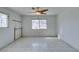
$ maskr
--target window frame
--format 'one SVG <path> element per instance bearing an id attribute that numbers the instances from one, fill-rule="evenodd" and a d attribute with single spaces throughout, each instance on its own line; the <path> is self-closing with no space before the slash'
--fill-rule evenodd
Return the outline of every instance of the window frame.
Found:
<path id="1" fill-rule="evenodd" d="M 35 19 L 31 21 L 38 20 L 39 21 L 39 29 L 33 29 L 33 25 L 32 25 L 32 27 L 31 27 L 33 30 L 47 30 L 48 29 L 48 23 L 47 20 L 44 19 L 39 19 L 39 20 L 38 19 Z M 45 20 L 46 21 L 46 28 L 43 29 L 43 28 L 40 28 L 40 22 L 41 20 Z M 32 23 L 32 24 L 34 24 Z"/>
<path id="2" fill-rule="evenodd" d="M 7 15 L 7 27 L 0 27 L 1 28 L 9 28 L 9 15 L 5 13 L 0 11 L 0 13 Z"/>

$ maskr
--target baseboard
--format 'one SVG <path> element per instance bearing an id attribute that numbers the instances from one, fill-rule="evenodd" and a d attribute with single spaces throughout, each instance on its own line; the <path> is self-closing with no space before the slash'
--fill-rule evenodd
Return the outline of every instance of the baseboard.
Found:
<path id="1" fill-rule="evenodd" d="M 79 52 L 79 50 L 75 48 L 71 45 L 65 41 L 61 39 L 62 41 L 72 48 L 77 52 Z"/>
<path id="2" fill-rule="evenodd" d="M 59 37 L 57 36 L 21 36 L 24 37 Z"/>
<path id="3" fill-rule="evenodd" d="M 7 44 L 1 48 L 0 47 L 0 51 L 8 46 L 17 40 L 21 38 L 20 36 L 18 39 L 14 40 L 11 42 Z"/>
<path id="4" fill-rule="evenodd" d="M 16 38 L 18 39 L 14 39 L 15 41 L 21 38 L 21 37 Z"/>
<path id="5" fill-rule="evenodd" d="M 0 51 L 8 46 L 14 42 L 16 40 L 13 40 L 13 41 L 7 44 L 1 48 L 0 47 Z"/>

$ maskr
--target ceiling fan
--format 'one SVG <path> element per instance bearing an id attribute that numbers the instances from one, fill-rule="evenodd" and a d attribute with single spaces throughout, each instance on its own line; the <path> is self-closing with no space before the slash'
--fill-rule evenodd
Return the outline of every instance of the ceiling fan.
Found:
<path id="1" fill-rule="evenodd" d="M 37 15 L 46 15 L 48 10 L 49 9 L 45 9 L 41 7 L 32 7 L 33 13 L 35 13 Z"/>

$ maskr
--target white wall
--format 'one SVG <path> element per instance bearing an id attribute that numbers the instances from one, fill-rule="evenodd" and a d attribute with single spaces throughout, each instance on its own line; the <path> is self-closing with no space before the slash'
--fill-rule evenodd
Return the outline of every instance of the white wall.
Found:
<path id="1" fill-rule="evenodd" d="M 59 32 L 61 39 L 68 43 L 75 48 L 79 50 L 79 8 L 68 8 L 68 9 L 58 15 L 58 20 Z"/>
<path id="2" fill-rule="evenodd" d="M 37 30 L 32 29 L 32 20 L 38 19 L 37 18 L 37 16 L 33 15 L 35 16 L 29 15 L 28 16 L 24 16 L 23 19 L 23 36 L 56 36 L 57 34 L 57 20 L 56 16 L 48 15 L 50 16 L 41 16 L 38 18 L 43 19 L 47 19 L 47 23 L 48 25 L 47 29 L 43 29 Z"/>
<path id="3" fill-rule="evenodd" d="M 7 28 L 0 28 L 0 48 L 1 48 L 14 40 L 14 27 L 16 26 L 14 21 L 11 20 L 17 20 L 21 21 L 21 17 L 16 13 L 10 10 L 3 8 L 0 7 L 0 12 L 2 12 L 9 15 L 9 27 Z"/>

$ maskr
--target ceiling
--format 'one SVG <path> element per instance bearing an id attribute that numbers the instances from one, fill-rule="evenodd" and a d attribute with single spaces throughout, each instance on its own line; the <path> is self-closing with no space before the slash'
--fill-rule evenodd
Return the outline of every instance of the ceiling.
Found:
<path id="1" fill-rule="evenodd" d="M 32 13 L 32 7 L 10 7 L 8 8 L 20 14 L 21 15 L 34 15 L 36 14 Z M 66 9 L 66 7 L 41 7 L 44 8 L 48 9 L 47 15 L 57 15 Z"/>

